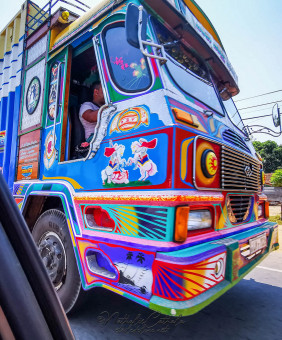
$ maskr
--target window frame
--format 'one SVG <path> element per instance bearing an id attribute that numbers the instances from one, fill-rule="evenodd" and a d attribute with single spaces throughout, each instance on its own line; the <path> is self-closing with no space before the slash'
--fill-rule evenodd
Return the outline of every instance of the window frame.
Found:
<path id="1" fill-rule="evenodd" d="M 120 91 L 124 94 L 129 95 L 133 95 L 147 92 L 153 85 L 154 83 L 154 79 L 151 64 L 148 58 L 142 54 L 142 52 L 137 48 L 138 49 L 145 60 L 146 65 L 148 70 L 149 79 L 150 79 L 149 85 L 145 88 L 136 90 L 129 90 L 124 88 L 120 86 L 119 82 L 116 80 L 111 64 L 109 54 L 106 37 L 106 33 L 111 29 L 117 27 L 124 27 L 125 29 L 125 22 L 123 21 L 117 21 L 115 22 L 105 26 L 102 31 L 101 34 L 101 38 L 103 46 L 104 53 L 106 64 L 110 78 L 114 86 Z"/>
<path id="2" fill-rule="evenodd" d="M 239 115 L 241 122 L 243 126 L 243 128 L 241 129 L 234 123 L 229 114 L 224 104 L 224 100 L 222 99 L 221 98 L 225 113 L 229 120 L 236 129 L 240 131 L 243 135 L 247 137 L 248 135 L 245 129 L 246 127 L 244 123 L 240 113 L 234 101 L 232 96 L 227 100 L 229 100 L 231 99 L 235 108 L 236 108 L 237 114 Z"/>

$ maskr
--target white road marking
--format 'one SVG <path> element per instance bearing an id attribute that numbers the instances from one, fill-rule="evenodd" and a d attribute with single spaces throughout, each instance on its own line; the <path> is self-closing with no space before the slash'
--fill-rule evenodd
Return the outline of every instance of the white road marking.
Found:
<path id="1" fill-rule="evenodd" d="M 262 266 L 258 266 L 255 268 L 258 268 L 272 271 L 277 272 L 278 272 L 282 273 L 282 270 L 280 270 L 272 268 Z"/>

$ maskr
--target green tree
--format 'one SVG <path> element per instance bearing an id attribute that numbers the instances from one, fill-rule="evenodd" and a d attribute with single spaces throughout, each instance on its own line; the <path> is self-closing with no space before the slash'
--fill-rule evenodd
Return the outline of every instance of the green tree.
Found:
<path id="1" fill-rule="evenodd" d="M 270 173 L 273 172 L 280 167 L 282 167 L 282 145 L 278 145 L 277 143 L 273 141 L 268 141 L 264 142 L 255 141 L 253 144 L 255 149 L 261 156 L 263 160 L 264 169 L 266 173 Z"/>
<path id="2" fill-rule="evenodd" d="M 282 169 L 277 169 L 273 174 L 271 177 L 271 182 L 274 186 L 278 187 L 282 187 Z"/>

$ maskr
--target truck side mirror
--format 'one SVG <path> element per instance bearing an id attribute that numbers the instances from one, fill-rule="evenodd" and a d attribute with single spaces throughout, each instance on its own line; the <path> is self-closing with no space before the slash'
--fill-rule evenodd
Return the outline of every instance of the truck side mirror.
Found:
<path id="1" fill-rule="evenodd" d="M 135 5 L 133 3 L 129 3 L 127 9 L 125 22 L 126 36 L 128 43 L 133 46 L 137 48 L 140 48 L 138 35 L 138 24 L 139 20 L 140 12 L 142 13 L 140 25 L 141 25 L 141 40 L 146 40 L 146 30 L 147 26 L 148 16 L 145 10 L 144 9 L 140 9 Z"/>
<path id="2" fill-rule="evenodd" d="M 277 103 L 273 107 L 272 112 L 272 116 L 273 122 L 275 127 L 280 127 L 280 131 L 281 129 L 281 123 L 280 114 L 280 110 Z"/>

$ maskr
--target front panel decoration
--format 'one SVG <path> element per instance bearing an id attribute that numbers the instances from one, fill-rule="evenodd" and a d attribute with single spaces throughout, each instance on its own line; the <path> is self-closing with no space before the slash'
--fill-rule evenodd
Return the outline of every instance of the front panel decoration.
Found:
<path id="1" fill-rule="evenodd" d="M 25 86 L 23 106 L 22 110 L 21 127 L 21 131 L 26 130 L 40 124 L 41 122 L 41 117 L 43 101 L 43 95 L 42 95 L 44 79 L 45 69 L 45 59 L 43 59 L 26 71 L 25 78 Z"/>
<path id="2" fill-rule="evenodd" d="M 88 241 L 88 240 L 77 239 L 80 259 L 83 264 L 83 270 L 87 288 L 89 288 L 93 285 L 103 283 L 129 293 L 132 295 L 148 300 L 150 299 L 152 292 L 153 275 L 152 274 L 152 265 L 155 257 L 154 253 L 133 248 L 110 245 L 105 243 Z"/>
<path id="3" fill-rule="evenodd" d="M 38 167 L 40 147 L 40 129 L 33 131 L 21 136 L 20 139 L 19 148 L 18 169 L 17 176 L 17 180 L 21 180 L 34 179 L 38 178 Z"/>
<path id="4" fill-rule="evenodd" d="M 157 261 L 156 260 L 153 267 L 154 279 L 153 294 L 166 299 L 178 301 L 188 300 L 208 290 L 220 282 L 224 280 L 226 263 L 226 252 L 220 254 L 196 263 L 184 264 L 172 263 Z"/>

